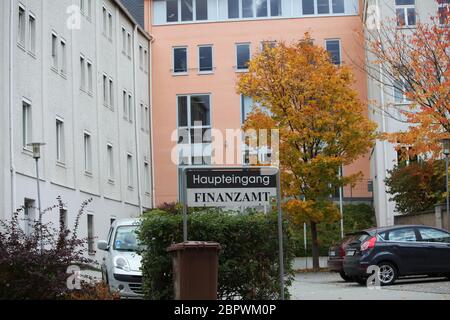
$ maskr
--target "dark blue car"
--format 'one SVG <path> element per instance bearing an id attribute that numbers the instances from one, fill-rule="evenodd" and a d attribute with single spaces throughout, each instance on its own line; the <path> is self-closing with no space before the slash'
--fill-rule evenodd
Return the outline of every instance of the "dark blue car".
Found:
<path id="1" fill-rule="evenodd" d="M 441 229 L 419 225 L 407 225 L 390 227 L 370 229 L 362 231 L 368 235 L 362 242 L 356 242 L 352 243 L 347 246 L 343 264 L 344 272 L 361 284 L 365 284 L 367 279 L 370 275 L 367 269 L 371 266 L 379 266 L 378 276 L 381 285 L 388 285 L 392 284 L 400 277 L 414 275 L 445 276 L 450 278 L 450 233 Z"/>

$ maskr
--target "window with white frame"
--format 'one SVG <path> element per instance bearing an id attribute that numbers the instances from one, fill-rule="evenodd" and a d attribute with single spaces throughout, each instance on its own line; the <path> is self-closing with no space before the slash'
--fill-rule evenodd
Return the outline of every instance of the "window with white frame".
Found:
<path id="1" fill-rule="evenodd" d="M 56 161 L 60 163 L 64 163 L 65 161 L 65 148 L 64 127 L 64 122 L 61 118 L 57 118 L 56 121 Z"/>
<path id="2" fill-rule="evenodd" d="M 187 59 L 187 47 L 174 47 L 173 50 L 173 73 L 186 73 L 188 72 Z"/>
<path id="3" fill-rule="evenodd" d="M 241 95 L 241 124 L 244 124 L 248 116 L 248 114 L 252 112 L 253 106 L 254 105 L 253 102 L 252 98 L 247 96 Z"/>
<path id="4" fill-rule="evenodd" d="M 84 132 L 84 138 L 83 142 L 84 152 L 84 169 L 85 173 L 92 174 L 92 147 L 91 134 L 87 132 Z"/>
<path id="5" fill-rule="evenodd" d="M 183 21 L 181 22 L 196 21 L 203 21 L 208 19 L 208 0 L 166 0 L 166 22 L 176 22 Z"/>
<path id="6" fill-rule="evenodd" d="M 450 0 L 438 0 L 438 13 L 439 21 L 440 25 L 444 25 L 449 23 L 447 22 L 450 17 Z"/>
<path id="7" fill-rule="evenodd" d="M 127 32 L 125 28 L 123 26 L 122 29 L 122 53 L 125 54 L 127 53 Z"/>
<path id="8" fill-rule="evenodd" d="M 333 39 L 329 40 L 326 40 L 326 49 L 330 55 L 332 63 L 336 65 L 340 65 L 341 63 L 341 44 L 339 39 Z"/>
<path id="9" fill-rule="evenodd" d="M 228 18 L 231 19 L 243 18 L 266 17 L 271 17 L 281 16 L 282 12 L 281 0 L 227 0 L 228 8 Z"/>
<path id="10" fill-rule="evenodd" d="M 62 39 L 60 43 L 61 45 L 61 74 L 65 75 L 66 73 L 67 75 L 67 55 L 66 42 L 63 40 Z"/>
<path id="11" fill-rule="evenodd" d="M 29 14 L 29 28 L 28 26 L 29 32 L 29 51 L 33 54 L 37 53 L 36 52 L 36 21 L 35 17 L 31 14 Z"/>
<path id="12" fill-rule="evenodd" d="M 396 9 L 397 23 L 398 26 L 401 27 L 415 26 L 416 24 L 416 19 L 415 0 L 395 0 Z"/>
<path id="13" fill-rule="evenodd" d="M 57 70 L 58 68 L 58 37 L 56 33 L 52 33 L 52 46 L 51 50 L 52 58 L 52 67 Z"/>
<path id="14" fill-rule="evenodd" d="M 182 95 L 177 97 L 178 121 L 178 143 L 180 147 L 180 165 L 188 165 L 192 164 L 196 165 L 207 164 L 211 164 L 211 152 L 210 148 L 211 138 L 211 120 L 210 95 Z"/>
<path id="15" fill-rule="evenodd" d="M 27 101 L 23 100 L 25 101 L 22 101 L 22 140 L 23 148 L 27 149 L 31 148 L 27 145 L 32 142 L 32 116 L 31 103 Z"/>
<path id="16" fill-rule="evenodd" d="M 144 49 L 144 72 L 149 72 L 149 61 L 148 50 L 146 49 Z"/>
<path id="17" fill-rule="evenodd" d="M 80 13 L 83 14 L 85 13 L 85 0 L 79 0 L 80 4 Z"/>
<path id="18" fill-rule="evenodd" d="M 109 78 L 109 106 L 110 108 L 114 108 L 115 101 L 114 96 L 115 91 L 114 90 L 114 82 L 112 78 Z"/>
<path id="19" fill-rule="evenodd" d="M 109 25 L 108 36 L 111 41 L 113 38 L 113 17 L 111 13 L 108 13 L 108 27 Z"/>
<path id="20" fill-rule="evenodd" d="M 345 0 L 302 0 L 302 15 L 313 15 L 318 14 L 316 15 L 329 14 L 345 14 Z"/>
<path id="21" fill-rule="evenodd" d="M 131 34 L 129 33 L 127 33 L 127 55 L 130 59 L 131 58 L 132 48 L 132 41 Z"/>
<path id="22" fill-rule="evenodd" d="M 107 35 L 107 30 L 108 20 L 107 22 L 108 16 L 107 9 L 104 7 L 103 6 L 102 13 L 103 29 L 102 31 L 105 36 Z"/>
<path id="23" fill-rule="evenodd" d="M 213 70 L 213 49 L 212 45 L 201 45 L 198 47 L 199 53 L 199 65 L 198 70 L 200 73 L 205 72 L 212 72 Z"/>
<path id="24" fill-rule="evenodd" d="M 126 90 L 123 90 L 122 93 L 122 98 L 123 114 L 123 118 L 126 120 L 128 120 L 128 94 Z"/>
<path id="25" fill-rule="evenodd" d="M 87 69 L 88 87 L 88 91 L 91 95 L 93 92 L 93 69 L 92 62 L 88 60 L 87 63 Z"/>
<path id="26" fill-rule="evenodd" d="M 25 198 L 24 201 L 24 211 L 23 209 L 24 215 L 24 231 L 27 236 L 31 235 L 33 231 L 33 227 L 35 223 L 36 219 L 36 207 L 35 200 Z"/>
<path id="27" fill-rule="evenodd" d="M 80 88 L 81 90 L 85 90 L 86 86 L 85 81 L 86 83 L 86 66 L 85 57 L 82 55 L 80 55 Z"/>
<path id="28" fill-rule="evenodd" d="M 407 93 L 411 90 L 408 84 L 404 80 L 400 79 L 393 81 L 394 99 L 395 103 L 400 104 L 404 104 L 409 102 L 408 98 L 407 97 Z"/>
<path id="29" fill-rule="evenodd" d="M 104 74 L 103 77 L 103 81 L 102 85 L 103 89 L 103 103 L 106 107 L 108 104 L 108 100 L 109 96 L 108 91 L 108 78 L 106 74 Z"/>
<path id="30" fill-rule="evenodd" d="M 144 161 L 144 191 L 146 194 L 150 194 L 150 167 L 148 162 L 146 161 Z"/>
<path id="31" fill-rule="evenodd" d="M 238 43 L 240 44 L 236 44 L 236 56 L 237 60 L 236 69 L 239 70 L 243 71 L 248 70 L 248 64 L 250 60 L 250 44 L 248 43 Z"/>
<path id="32" fill-rule="evenodd" d="M 139 45 L 139 67 L 142 71 L 143 69 L 143 63 L 144 59 L 143 54 L 143 49 L 142 45 Z"/>
<path id="33" fill-rule="evenodd" d="M 128 153 L 127 156 L 127 183 L 129 188 L 133 188 L 134 181 L 133 172 L 133 157 L 131 153 Z"/>
<path id="34" fill-rule="evenodd" d="M 133 117 L 134 106 L 133 101 L 133 97 L 131 93 L 128 93 L 128 121 L 131 123 L 133 123 L 134 115 Z"/>
<path id="35" fill-rule="evenodd" d="M 115 177 L 114 168 L 114 158 L 113 145 L 109 143 L 107 145 L 107 169 L 108 179 L 110 182 L 114 181 L 114 175 Z"/>
<path id="36" fill-rule="evenodd" d="M 93 254 L 95 254 L 94 243 L 95 245 L 94 226 L 94 215 L 90 213 L 88 213 L 87 216 L 87 235 L 88 249 L 88 253 L 92 255 Z"/>
<path id="37" fill-rule="evenodd" d="M 26 12 L 24 7 L 20 6 L 18 8 L 18 42 L 21 46 L 25 46 L 25 42 L 26 30 L 25 32 L 26 24 Z"/>

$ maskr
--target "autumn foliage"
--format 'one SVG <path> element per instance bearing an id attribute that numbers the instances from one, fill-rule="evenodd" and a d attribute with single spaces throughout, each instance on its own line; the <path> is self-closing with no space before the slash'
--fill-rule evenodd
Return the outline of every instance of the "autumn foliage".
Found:
<path id="1" fill-rule="evenodd" d="M 266 47 L 249 62 L 249 72 L 241 75 L 238 85 L 238 92 L 249 96 L 261 107 L 256 107 L 244 124 L 244 129 L 278 129 L 280 137 L 279 156 L 282 181 L 282 193 L 286 200 L 283 207 L 295 224 L 309 223 L 313 232 L 313 245 L 317 251 L 312 253 L 318 256 L 317 245 L 314 239 L 316 224 L 323 221 L 336 221 L 339 217 L 339 210 L 330 200 L 330 195 L 334 193 L 335 188 L 349 183 L 359 178 L 359 174 L 339 178 L 338 171 L 340 167 L 351 163 L 370 149 L 376 137 L 374 124 L 366 118 L 364 106 L 358 98 L 356 91 L 352 89 L 353 79 L 351 70 L 346 66 L 338 67 L 332 63 L 329 54 L 322 48 L 314 45 L 308 33 L 304 38 L 294 44 L 279 43 L 274 48 Z"/>

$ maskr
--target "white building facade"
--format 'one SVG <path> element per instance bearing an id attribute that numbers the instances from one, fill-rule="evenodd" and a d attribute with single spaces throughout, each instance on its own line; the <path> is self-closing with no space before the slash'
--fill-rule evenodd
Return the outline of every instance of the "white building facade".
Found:
<path id="1" fill-rule="evenodd" d="M 366 34 L 367 40 L 378 36 L 377 28 L 379 22 L 386 24 L 395 23 L 395 19 L 404 32 L 414 32 L 416 24 L 420 21 L 425 22 L 438 14 L 439 7 L 450 6 L 450 1 L 443 0 L 441 4 L 434 0 L 364 0 L 364 22 L 367 29 Z M 379 132 L 393 133 L 406 130 L 409 125 L 399 110 L 406 107 L 408 103 L 406 98 L 380 71 L 380 67 L 372 62 L 376 59 L 367 51 L 367 67 L 372 74 L 368 77 L 368 85 L 369 113 L 370 118 L 377 123 Z M 395 203 L 389 199 L 393 196 L 387 193 L 385 180 L 389 173 L 400 160 L 408 162 L 408 159 L 401 159 L 395 145 L 386 141 L 377 141 L 371 155 L 371 173 L 373 181 L 374 195 L 374 202 L 378 226 L 388 226 L 394 224 L 394 218 L 398 213 L 395 209 Z"/>
<path id="2" fill-rule="evenodd" d="M 153 205 L 150 94 L 150 58 L 151 36 L 140 27 L 118 0 L 5 0 L 0 2 L 0 41 L 0 137 L 0 218 L 9 218 L 14 210 L 24 205 L 28 208 L 21 214 L 24 221 L 38 218 L 38 206 L 35 163 L 28 143 L 43 142 L 42 155 L 39 163 L 42 209 L 55 205 L 57 196 L 61 196 L 67 207 L 65 215 L 69 227 L 73 226 L 78 209 L 84 200 L 93 199 L 80 223 L 79 236 L 91 238 L 90 251 L 94 256 L 94 239 L 105 239 L 111 220 L 138 216 Z M 58 222 L 58 211 L 44 215 L 44 221 Z"/>

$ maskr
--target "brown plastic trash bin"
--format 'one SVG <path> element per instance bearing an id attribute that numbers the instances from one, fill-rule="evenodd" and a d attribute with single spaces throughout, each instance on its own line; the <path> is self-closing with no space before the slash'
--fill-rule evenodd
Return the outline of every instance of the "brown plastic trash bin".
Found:
<path id="1" fill-rule="evenodd" d="M 206 242 L 191 241 L 187 242 L 174 244 L 166 250 L 171 253 L 173 258 L 173 273 L 175 300 L 217 300 L 218 276 L 218 256 L 220 249 L 220 244 L 211 242 Z"/>

